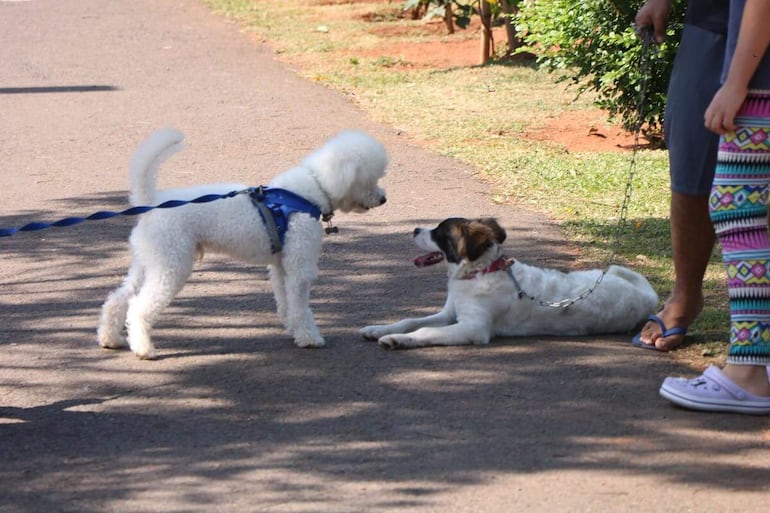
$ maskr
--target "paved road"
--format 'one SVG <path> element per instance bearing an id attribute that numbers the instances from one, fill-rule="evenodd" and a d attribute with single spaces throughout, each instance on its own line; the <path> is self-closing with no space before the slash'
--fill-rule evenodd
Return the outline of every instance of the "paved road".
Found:
<path id="1" fill-rule="evenodd" d="M 0 511 L 9 513 L 68 512 L 550 512 L 745 512 L 766 510 L 770 499 L 770 431 L 767 419 L 690 413 L 670 407 L 657 396 L 656 388 L 664 375 L 690 372 L 665 356 L 631 349 L 626 338 L 498 340 L 490 346 L 387 352 L 357 339 L 358 327 L 438 307 L 443 299 L 441 271 L 412 269 L 411 229 L 451 215 L 496 215 L 507 228 L 511 253 L 531 262 L 568 267 L 572 260 L 556 229 L 538 214 L 489 202 L 488 189 L 462 164 L 425 151 L 391 128 L 373 123 L 343 95 L 301 80 L 272 58 L 270 51 L 194 0 L 0 0 L 0 227 L 126 206 L 126 162 L 139 140 L 155 127 L 175 126 L 187 133 L 188 149 L 162 169 L 163 186 L 222 180 L 261 184 L 342 128 L 363 128 L 382 140 L 391 154 L 388 205 L 364 216 L 338 216 L 339 235 L 327 239 L 313 305 L 329 346 L 322 350 L 298 350 L 277 324 L 265 271 L 221 259 L 206 259 L 155 331 L 162 360 L 141 362 L 127 352 L 101 350 L 94 342 L 100 302 L 119 282 L 128 262 L 126 242 L 132 220 L 118 219 L 0 239 Z"/>

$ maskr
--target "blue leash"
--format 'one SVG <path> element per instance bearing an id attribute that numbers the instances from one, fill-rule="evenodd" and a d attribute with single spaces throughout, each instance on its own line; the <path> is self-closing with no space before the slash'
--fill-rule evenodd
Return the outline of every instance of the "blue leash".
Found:
<path id="1" fill-rule="evenodd" d="M 52 227 L 64 227 L 71 226 L 92 220 L 100 220 L 107 219 L 118 216 L 134 216 L 142 214 L 155 209 L 165 209 L 178 207 L 192 203 L 196 204 L 207 203 L 222 199 L 231 198 L 243 193 L 250 193 L 254 189 L 248 189 L 240 191 L 234 191 L 224 194 L 209 194 L 188 201 L 180 200 L 170 200 L 155 206 L 135 206 L 119 212 L 107 211 L 103 211 L 97 212 L 86 217 L 69 217 L 51 223 L 37 222 L 32 222 L 18 228 L 0 228 L 0 237 L 9 237 L 19 232 L 40 230 Z"/>

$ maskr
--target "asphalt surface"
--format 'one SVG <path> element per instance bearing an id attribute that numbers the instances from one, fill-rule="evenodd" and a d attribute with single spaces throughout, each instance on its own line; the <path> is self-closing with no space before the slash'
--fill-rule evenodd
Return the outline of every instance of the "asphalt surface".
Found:
<path id="1" fill-rule="evenodd" d="M 540 214 L 490 202 L 489 188 L 461 163 L 430 153 L 393 128 L 374 123 L 345 96 L 297 77 L 256 40 L 193 0 L 0 0 L 0 227 L 126 208 L 127 162 L 138 142 L 154 128 L 173 125 L 187 134 L 187 149 L 162 168 L 162 187 L 220 180 L 262 184 L 341 129 L 366 129 L 385 143 L 392 160 L 386 180 L 389 203 L 366 215 L 338 215 L 339 234 L 327 237 L 312 304 L 328 345 L 322 350 L 297 349 L 278 323 L 265 270 L 220 258 L 207 258 L 155 328 L 160 361 L 139 361 L 130 352 L 102 350 L 94 340 L 99 308 L 107 293 L 119 284 L 128 263 L 127 239 L 133 220 L 122 218 L 0 238 L 0 512 L 514 512 L 746 512 L 767 510 L 770 499 L 770 423 L 767 418 L 694 413 L 672 407 L 656 395 L 663 376 L 695 373 L 665 355 L 632 349 L 627 335 L 592 338 L 500 339 L 487 346 L 387 352 L 357 338 L 358 327 L 436 310 L 443 302 L 444 284 L 441 270 L 412 268 L 411 229 L 451 216 L 495 215 L 508 230 L 510 254 L 528 262 L 567 268 L 573 260 L 557 229 Z"/>

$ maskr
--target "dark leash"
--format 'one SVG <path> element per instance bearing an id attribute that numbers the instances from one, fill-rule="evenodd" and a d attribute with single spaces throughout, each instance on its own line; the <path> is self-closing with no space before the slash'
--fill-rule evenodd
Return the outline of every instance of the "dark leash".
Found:
<path id="1" fill-rule="evenodd" d="M 191 200 L 169 200 L 157 205 L 145 206 L 136 206 L 120 211 L 100 211 L 84 217 L 68 217 L 52 222 L 32 222 L 17 228 L 0 228 L 0 237 L 9 237 L 20 232 L 36 231 L 54 227 L 70 227 L 87 221 L 104 220 L 119 216 L 136 216 L 157 209 L 177 208 L 185 205 L 208 203 L 219 200 L 228 199 L 247 193 L 257 209 L 269 235 L 272 253 L 277 253 L 282 250 L 285 232 L 288 228 L 288 217 L 295 212 L 304 212 L 326 223 L 325 233 L 337 233 L 337 228 L 331 225 L 332 213 L 322 212 L 321 208 L 302 197 L 287 190 L 262 186 L 229 192 L 224 194 L 207 194 Z"/>
<path id="2" fill-rule="evenodd" d="M 593 285 L 574 297 L 553 301 L 545 301 L 527 293 L 520 285 L 513 272 L 513 266 L 508 268 L 508 273 L 512 279 L 519 299 L 527 299 L 537 302 L 540 306 L 552 308 L 566 308 L 586 298 L 598 288 L 607 274 L 610 268 L 615 262 L 627 221 L 628 210 L 630 203 L 637 163 L 637 156 L 641 131 L 644 120 L 644 106 L 646 99 L 647 82 L 651 74 L 651 57 L 657 53 L 657 49 L 654 43 L 654 35 L 651 27 L 643 27 L 637 32 L 643 43 L 643 47 L 640 57 L 639 68 L 641 76 L 640 89 L 636 109 L 636 120 L 633 133 L 634 134 L 632 155 L 629 164 L 628 176 L 620 209 L 618 221 L 610 248 L 610 253 L 603 269 Z"/>
<path id="3" fill-rule="evenodd" d="M 241 194 L 250 193 L 251 189 L 246 189 L 239 191 L 232 191 L 225 194 L 208 194 L 188 201 L 182 200 L 169 200 L 157 205 L 149 206 L 136 206 L 120 211 L 100 211 L 85 217 L 68 217 L 52 222 L 32 222 L 17 228 L 0 228 L 0 237 L 6 237 L 11 236 L 19 232 L 36 231 L 54 227 L 67 227 L 79 224 L 88 221 L 109 219 L 118 216 L 136 216 L 157 209 L 164 209 L 175 208 L 189 204 L 195 204 L 208 203 L 217 200 L 231 198 Z"/>

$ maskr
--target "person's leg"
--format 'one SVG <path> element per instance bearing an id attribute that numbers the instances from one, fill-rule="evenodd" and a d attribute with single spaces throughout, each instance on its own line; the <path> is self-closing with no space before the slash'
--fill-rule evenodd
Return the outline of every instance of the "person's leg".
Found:
<path id="1" fill-rule="evenodd" d="M 690 195 L 672 192 L 670 214 L 670 223 L 675 279 L 670 296 L 657 316 L 668 329 L 675 327 L 688 327 L 699 315 L 703 306 L 702 281 L 711 256 L 715 238 L 713 227 L 709 216 L 708 196 Z M 640 338 L 642 343 L 651 345 L 662 352 L 677 348 L 683 340 L 685 334 L 677 334 L 663 337 L 661 327 L 656 322 L 648 322 L 641 331 Z"/>
<path id="2" fill-rule="evenodd" d="M 770 193 L 770 119 L 766 117 L 770 109 L 770 95 L 751 92 L 736 118 L 737 131 L 721 137 L 719 149 L 719 159 L 710 202 L 711 216 L 722 247 L 723 258 L 727 271 L 731 318 L 730 347 L 724 374 L 745 390 L 755 395 L 770 396 L 770 385 L 765 368 L 770 362 L 770 239 L 767 226 L 768 200 Z"/>
<path id="3" fill-rule="evenodd" d="M 754 395 L 765 397 L 770 397 L 770 381 L 768 378 L 768 367 L 761 365 L 739 365 L 727 363 L 723 369 L 724 374 L 745 391 Z"/>
<path id="4" fill-rule="evenodd" d="M 770 384 L 765 368 L 770 361 L 770 241 L 768 237 L 766 223 L 767 208 L 763 209 L 761 213 L 738 207 L 733 207 L 747 214 L 718 221 L 719 239 L 723 249 L 723 258 L 727 272 L 731 322 L 730 335 L 730 347 L 724 374 L 749 393 L 770 397 Z M 769 190 L 765 185 L 761 191 L 753 187 L 738 188 L 722 185 L 719 194 L 723 205 L 728 205 L 728 200 L 724 200 L 726 195 L 737 198 L 753 196 L 763 196 L 765 202 Z M 770 181 L 770 165 L 762 178 Z M 717 170 L 717 179 L 721 173 Z"/>
<path id="5" fill-rule="evenodd" d="M 720 84 L 721 64 L 724 56 L 725 36 L 686 24 L 681 40 L 668 88 L 665 118 L 665 133 L 669 153 L 671 184 L 670 224 L 675 278 L 671 294 L 657 317 L 665 327 L 679 333 L 665 336 L 659 322 L 648 322 L 635 339 L 643 346 L 665 351 L 675 348 L 682 343 L 686 329 L 698 316 L 703 306 L 702 281 L 711 256 L 715 237 L 709 214 L 708 201 L 716 163 L 718 137 L 703 126 L 703 115 Z"/>
<path id="6" fill-rule="evenodd" d="M 730 345 L 726 365 L 722 371 L 712 366 L 696 379 L 667 378 L 660 387 L 660 395 L 676 404 L 699 410 L 762 414 L 770 414 L 770 383 L 767 366 L 770 362 L 770 238 L 767 225 L 768 199 L 770 192 L 770 117 L 770 93 L 750 93 L 736 117 L 737 130 L 721 137 L 715 176 L 709 203 L 711 219 L 720 242 L 727 278 L 730 308 Z"/>

